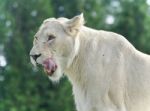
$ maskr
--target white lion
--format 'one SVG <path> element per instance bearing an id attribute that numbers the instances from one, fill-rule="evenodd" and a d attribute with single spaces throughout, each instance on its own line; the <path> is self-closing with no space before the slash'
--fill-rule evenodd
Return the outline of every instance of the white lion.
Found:
<path id="1" fill-rule="evenodd" d="M 54 81 L 58 81 L 63 73 L 68 77 L 73 86 L 73 92 L 75 99 L 76 106 L 78 111 L 150 111 L 150 56 L 143 53 L 137 50 L 122 36 L 116 33 L 99 30 L 95 30 L 84 26 L 84 21 L 83 14 L 82 14 L 71 19 L 63 18 L 57 18 L 59 19 L 52 18 L 45 20 L 36 34 L 34 40 L 33 47 L 30 53 L 31 59 L 32 64 L 42 64 L 50 79 Z"/>

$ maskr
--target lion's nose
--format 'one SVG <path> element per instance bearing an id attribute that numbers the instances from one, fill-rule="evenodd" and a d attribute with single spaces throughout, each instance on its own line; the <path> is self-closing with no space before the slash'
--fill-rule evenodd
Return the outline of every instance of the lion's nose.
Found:
<path id="1" fill-rule="evenodd" d="M 41 54 L 36 54 L 34 55 L 30 55 L 36 62 L 37 58 L 41 56 Z"/>

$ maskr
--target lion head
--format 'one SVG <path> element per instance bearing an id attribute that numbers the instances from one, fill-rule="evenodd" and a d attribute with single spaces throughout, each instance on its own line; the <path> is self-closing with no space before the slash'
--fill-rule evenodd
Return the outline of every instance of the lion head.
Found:
<path id="1" fill-rule="evenodd" d="M 80 44 L 79 41 L 79 36 L 80 30 L 84 23 L 84 21 L 83 14 L 76 16 L 71 19 L 64 18 L 60 18 L 56 19 L 57 18 L 51 18 L 44 20 L 44 21 L 37 32 L 34 37 L 33 46 L 30 52 L 30 56 L 31 62 L 33 65 L 39 64 L 42 65 L 49 78 L 55 81 L 59 80 L 60 78 L 63 74 L 66 69 L 71 65 L 74 58 L 77 54 L 79 49 Z"/>

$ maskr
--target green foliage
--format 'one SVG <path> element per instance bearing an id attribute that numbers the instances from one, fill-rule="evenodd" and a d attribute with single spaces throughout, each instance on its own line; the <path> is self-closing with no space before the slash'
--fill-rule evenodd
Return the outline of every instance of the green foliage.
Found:
<path id="1" fill-rule="evenodd" d="M 121 34 L 125 36 L 136 46 L 140 45 L 139 44 L 139 39 L 142 34 L 144 29 L 144 25 L 145 13 L 145 8 L 143 11 L 143 7 L 145 7 L 146 3 L 143 1 L 142 3 L 140 0 L 134 3 L 132 1 L 128 0 L 122 0 L 121 3 L 122 8 L 122 12 L 117 14 L 118 17 L 119 15 L 118 23 L 115 28 L 116 31 L 121 33 Z M 134 31 L 131 30 L 135 29 L 134 30 Z"/>
<path id="2" fill-rule="evenodd" d="M 55 11 L 54 15 L 57 17 L 64 16 L 69 18 L 72 17 L 77 14 L 81 13 L 82 9 L 82 0 L 70 0 L 72 1 L 68 0 L 52 0 L 52 3 L 54 7 L 54 13 Z"/>
<path id="3" fill-rule="evenodd" d="M 150 31 L 149 33 L 150 25 L 150 11 L 149 13 L 150 6 L 147 5 L 145 0 L 70 0 L 18 0 L 0 0 L 0 55 L 4 55 L 7 59 L 7 63 L 6 67 L 2 68 L 0 66 L 0 111 L 68 111 L 75 110 L 71 88 L 70 84 L 66 78 L 61 80 L 60 83 L 55 85 L 50 82 L 41 69 L 37 69 L 33 68 L 30 62 L 29 57 L 29 52 L 32 46 L 33 37 L 38 28 L 44 19 L 54 16 L 57 17 L 61 16 L 65 16 L 70 18 L 79 13 L 84 12 L 86 23 L 86 25 L 97 29 L 101 29 L 110 30 L 121 34 L 125 36 L 129 41 L 133 43 L 135 47 L 144 52 L 150 53 Z"/>
<path id="4" fill-rule="evenodd" d="M 57 86 L 52 84 L 41 70 L 33 69 L 30 63 L 29 56 L 29 52 L 32 46 L 33 37 L 36 31 L 44 19 L 53 16 L 53 8 L 51 5 L 51 1 L 47 0 L 44 1 L 40 0 L 32 0 L 27 2 L 26 0 L 17 0 L 13 1 L 7 0 L 2 2 L 2 8 L 1 12 L 5 16 L 0 25 L 1 33 L 3 37 L 1 43 L 5 47 L 3 52 L 7 60 L 7 65 L 3 71 L 0 75 L 2 77 L 4 77 L 4 80 L 0 82 L 0 111 L 56 111 L 60 109 L 66 110 L 73 109 L 73 105 L 71 89 L 70 83 L 69 85 L 67 81 L 61 81 L 61 85 Z"/>

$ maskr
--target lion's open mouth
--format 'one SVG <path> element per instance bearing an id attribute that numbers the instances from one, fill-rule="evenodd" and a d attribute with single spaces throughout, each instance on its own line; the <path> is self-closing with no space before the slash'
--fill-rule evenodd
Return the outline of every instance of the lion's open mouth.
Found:
<path id="1" fill-rule="evenodd" d="M 50 76 L 52 76 L 55 71 L 56 71 L 57 67 L 57 65 L 52 58 L 50 58 L 46 59 L 43 63 L 44 69 L 46 73 Z"/>

